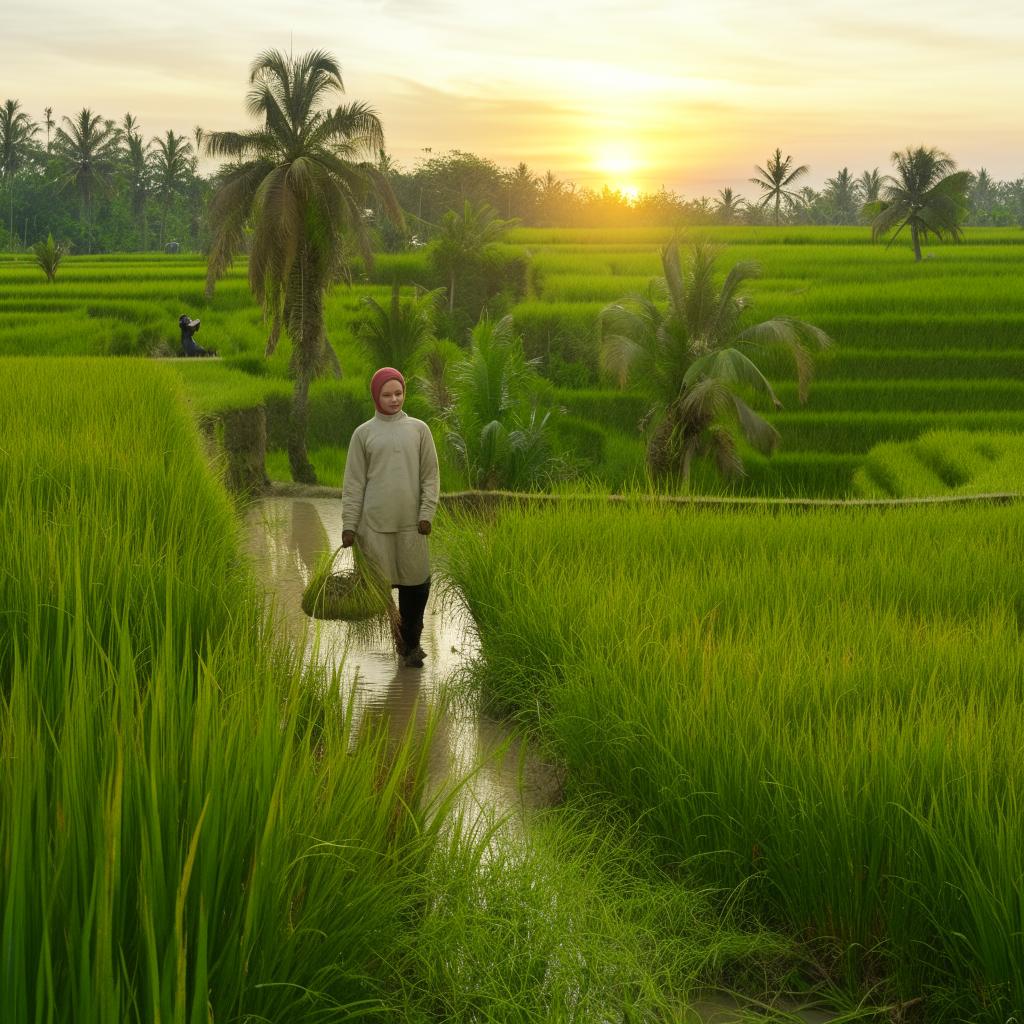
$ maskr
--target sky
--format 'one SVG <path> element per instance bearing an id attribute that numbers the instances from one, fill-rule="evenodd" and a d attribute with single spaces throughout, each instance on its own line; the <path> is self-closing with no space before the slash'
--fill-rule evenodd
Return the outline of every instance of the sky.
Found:
<path id="1" fill-rule="evenodd" d="M 712 196 L 726 185 L 751 198 L 757 193 L 748 180 L 777 147 L 811 169 L 805 183 L 818 187 L 841 168 L 889 170 L 891 151 L 913 145 L 938 146 L 968 170 L 984 166 L 997 179 L 1024 178 L 1024 5 L 1017 0 L 911 2 L 907 0 L 674 0 L 502 0 L 301 0 L 297 3 L 97 0 L 5 0 L 0 32 L 0 100 L 15 97 L 36 121 L 50 105 L 57 119 L 85 107 L 117 119 L 130 110 L 148 134 L 251 127 L 244 105 L 251 61 L 265 49 L 329 51 L 340 61 L 348 99 L 369 102 L 383 119 L 388 150 L 402 167 L 455 148 L 488 157 L 505 168 L 524 160 L 535 171 L 587 186 L 652 191 L 664 186 L 687 197 Z"/>

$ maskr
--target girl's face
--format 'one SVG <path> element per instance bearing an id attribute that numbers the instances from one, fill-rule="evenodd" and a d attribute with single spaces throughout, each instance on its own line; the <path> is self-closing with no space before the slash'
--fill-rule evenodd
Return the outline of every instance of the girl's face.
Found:
<path id="1" fill-rule="evenodd" d="M 400 411 L 404 402 L 405 392 L 402 382 L 398 380 L 390 380 L 384 385 L 379 394 L 379 404 L 386 415 L 392 415 Z"/>

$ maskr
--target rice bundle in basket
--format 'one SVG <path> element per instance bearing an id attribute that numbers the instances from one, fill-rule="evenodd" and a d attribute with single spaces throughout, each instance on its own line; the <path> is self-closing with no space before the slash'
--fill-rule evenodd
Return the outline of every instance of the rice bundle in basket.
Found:
<path id="1" fill-rule="evenodd" d="M 385 579 L 377 566 L 361 552 L 357 545 L 352 547 L 354 566 L 342 572 L 333 572 L 334 561 L 341 548 L 336 549 L 330 557 L 323 560 L 314 572 L 302 595 L 301 607 L 306 614 L 316 619 L 358 621 L 379 617 L 394 618 L 397 612 L 391 599 L 389 582 Z"/>

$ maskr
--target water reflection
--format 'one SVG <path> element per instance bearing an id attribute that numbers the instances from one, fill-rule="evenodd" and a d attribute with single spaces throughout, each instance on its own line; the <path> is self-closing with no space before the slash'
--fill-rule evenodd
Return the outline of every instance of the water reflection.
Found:
<path id="1" fill-rule="evenodd" d="M 436 711 L 434 728 L 430 733 L 430 784 L 436 793 L 453 778 L 470 778 L 460 793 L 455 809 L 468 822 L 487 828 L 498 818 L 506 818 L 508 827 L 515 827 L 525 810 L 549 805 L 557 799 L 558 785 L 553 772 L 499 722 L 479 713 L 459 683 L 460 674 L 479 649 L 472 621 L 456 597 L 434 588 L 426 610 L 421 644 L 428 655 L 423 669 L 406 668 L 396 656 L 389 633 L 380 628 L 336 622 L 312 622 L 300 611 L 301 594 L 323 552 L 333 552 L 341 543 L 341 502 L 330 498 L 299 499 L 272 496 L 253 504 L 247 515 L 247 544 L 249 553 L 281 615 L 296 637 L 304 637 L 308 655 L 337 668 L 353 703 L 354 738 L 378 721 L 397 739 L 410 727 L 425 735 L 429 710 Z M 341 551 L 335 563 L 338 569 L 351 568 L 351 551 Z"/>

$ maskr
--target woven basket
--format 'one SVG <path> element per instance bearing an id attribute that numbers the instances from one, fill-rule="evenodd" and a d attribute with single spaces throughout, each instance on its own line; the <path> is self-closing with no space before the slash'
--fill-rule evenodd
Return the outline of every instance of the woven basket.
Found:
<path id="1" fill-rule="evenodd" d="M 329 620 L 361 621 L 381 617 L 393 621 L 398 614 L 390 595 L 391 587 L 378 568 L 358 547 L 353 545 L 354 568 L 341 572 L 333 572 L 334 561 L 342 548 L 337 549 L 317 567 L 303 593 L 301 607 L 306 614 L 316 619 Z"/>

